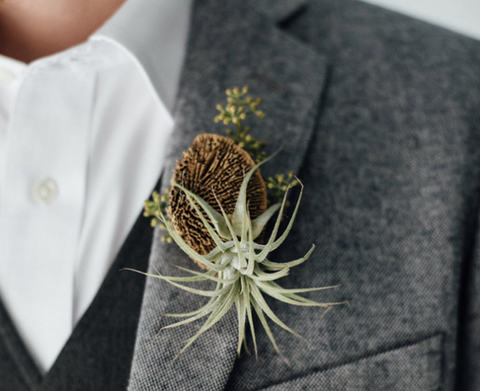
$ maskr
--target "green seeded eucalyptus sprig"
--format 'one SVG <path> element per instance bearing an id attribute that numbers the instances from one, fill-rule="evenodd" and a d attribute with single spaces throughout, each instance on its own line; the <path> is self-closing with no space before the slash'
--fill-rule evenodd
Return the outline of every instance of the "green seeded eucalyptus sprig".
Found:
<path id="1" fill-rule="evenodd" d="M 290 171 L 287 176 L 280 174 L 278 174 L 273 177 L 264 178 L 265 180 L 268 191 L 268 197 L 269 203 L 281 202 L 284 195 L 286 191 L 290 188 L 298 185 L 299 181 L 294 177 L 294 172 Z M 286 206 L 289 207 L 289 202 L 288 200 Z"/>
<path id="2" fill-rule="evenodd" d="M 265 118 L 265 114 L 258 108 L 262 102 L 261 98 L 255 99 L 247 95 L 249 88 L 244 86 L 242 90 L 238 88 L 228 89 L 226 92 L 228 104 L 224 107 L 219 103 L 216 107 L 221 113 L 214 118 L 215 122 L 223 122 L 224 125 L 235 124 L 235 130 L 229 129 L 226 130 L 227 135 L 233 139 L 237 145 L 249 153 L 253 160 L 258 163 L 265 159 L 266 155 L 263 151 L 267 143 L 261 141 L 257 141 L 250 133 L 252 127 L 245 127 L 243 121 L 249 116 L 253 114 L 262 119 Z"/>
<path id="3" fill-rule="evenodd" d="M 266 158 L 266 153 L 262 150 L 267 146 L 266 142 L 255 139 L 251 134 L 251 127 L 245 127 L 243 122 L 249 115 L 253 114 L 261 119 L 265 118 L 265 114 L 261 111 L 258 108 L 262 102 L 261 98 L 255 99 L 247 95 L 249 89 L 246 85 L 242 90 L 235 88 L 226 90 L 227 100 L 228 104 L 224 108 L 220 103 L 216 107 L 221 113 L 214 118 L 215 122 L 223 122 L 223 124 L 228 125 L 232 123 L 236 126 L 235 131 L 229 128 L 226 131 L 227 135 L 232 138 L 237 145 L 249 153 L 255 163 L 259 163 Z M 269 205 L 277 202 L 281 202 L 283 195 L 288 187 L 298 186 L 298 182 L 294 177 L 293 171 L 286 176 L 282 174 L 278 174 L 273 177 L 264 177 L 268 191 L 268 201 Z M 287 207 L 290 205 L 287 200 Z"/>
<path id="4" fill-rule="evenodd" d="M 167 230 L 166 226 L 158 220 L 159 210 L 162 214 L 167 215 L 167 210 L 168 206 L 170 189 L 168 187 L 161 196 L 156 190 L 152 194 L 152 200 L 146 200 L 144 204 L 144 210 L 143 217 L 153 217 L 151 220 L 151 226 L 154 227 L 160 222 L 160 229 Z M 168 233 L 162 236 L 161 240 L 171 244 L 173 241 L 172 237 Z"/>

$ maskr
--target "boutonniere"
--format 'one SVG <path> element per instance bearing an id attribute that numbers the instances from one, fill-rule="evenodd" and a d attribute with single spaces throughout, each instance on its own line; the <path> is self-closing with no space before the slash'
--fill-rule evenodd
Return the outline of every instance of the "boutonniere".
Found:
<path id="1" fill-rule="evenodd" d="M 264 113 L 258 109 L 262 100 L 249 97 L 247 87 L 240 89 L 227 90 L 227 106 L 217 105 L 219 112 L 214 121 L 229 125 L 233 125 L 234 129 L 227 129 L 227 136 L 212 134 L 203 134 L 197 137 L 190 148 L 184 152 L 182 160 L 177 162 L 170 188 L 162 195 L 154 192 L 153 199 L 145 202 L 145 217 L 153 216 L 152 225 L 159 223 L 166 233 L 161 239 L 170 243 L 174 242 L 196 263 L 206 271 L 180 268 L 192 276 L 184 277 L 175 277 L 143 273 L 151 277 L 160 279 L 188 292 L 210 298 L 204 306 L 192 312 L 181 314 L 165 314 L 164 316 L 181 317 L 186 318 L 163 328 L 167 329 L 184 325 L 202 318 L 207 318 L 196 334 L 190 338 L 179 354 L 186 350 L 201 335 L 213 326 L 235 305 L 238 318 L 238 355 L 244 345 L 247 351 L 246 331 L 249 327 L 256 357 L 257 353 L 256 337 L 253 318 L 255 312 L 276 351 L 281 355 L 266 318 L 295 335 L 301 337 L 277 317 L 265 300 L 265 294 L 289 305 L 330 308 L 340 303 L 321 303 L 302 297 L 302 293 L 333 288 L 334 286 L 291 289 L 285 289 L 276 281 L 287 276 L 291 268 L 298 266 L 307 261 L 315 248 L 314 244 L 303 257 L 285 262 L 276 262 L 269 258 L 272 252 L 280 247 L 291 231 L 299 208 L 303 192 L 303 184 L 291 173 L 263 179 L 259 168 L 273 159 L 274 155 L 267 157 L 264 150 L 266 143 L 258 141 L 251 135 L 251 127 L 244 127 L 244 121 L 252 115 L 263 119 Z M 298 184 L 301 188 L 287 227 L 280 233 L 281 220 L 288 206 L 287 195 L 290 188 Z M 192 288 L 181 283 L 210 280 L 216 283 L 215 290 L 203 290 Z M 267 223 L 276 216 L 268 238 L 266 232 Z"/>

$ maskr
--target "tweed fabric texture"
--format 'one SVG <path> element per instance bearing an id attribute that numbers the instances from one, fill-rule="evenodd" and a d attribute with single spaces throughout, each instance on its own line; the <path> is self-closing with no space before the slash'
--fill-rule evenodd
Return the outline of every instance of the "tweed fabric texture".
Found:
<path id="1" fill-rule="evenodd" d="M 479 212 L 478 205 L 479 201 L 477 192 L 477 197 L 475 200 L 475 207 L 468 212 L 471 217 L 471 230 L 476 230 L 476 234 L 472 241 L 465 246 L 466 262 L 460 278 L 461 283 L 460 302 L 462 305 L 459 312 L 459 330 L 458 357 L 457 361 L 458 369 L 457 382 L 459 390 L 480 390 L 480 282 L 480 249 Z M 480 145 L 480 134 L 472 144 L 476 146 Z"/>
<path id="2" fill-rule="evenodd" d="M 289 261 L 306 252 L 313 242 L 318 247 L 308 262 L 292 271 L 282 284 L 287 287 L 305 287 L 343 284 L 336 290 L 313 293 L 309 296 L 319 301 L 349 300 L 350 306 L 335 307 L 322 317 L 322 311 L 288 306 L 272 300 L 268 302 L 280 318 L 308 340 L 308 344 L 273 326 L 278 344 L 291 363 L 288 367 L 274 351 L 264 332 L 258 331 L 259 360 L 247 355 L 235 358 L 235 310 L 231 311 L 223 323 L 204 335 L 172 365 L 171 361 L 183 342 L 196 331 L 195 325 L 175 330 L 163 330 L 153 344 L 162 313 L 199 307 L 200 301 L 157 280 L 147 281 L 130 384 L 130 390 L 166 389 L 251 390 L 342 389 L 369 390 L 415 390 L 478 391 L 478 300 L 474 295 L 478 289 L 477 222 L 480 187 L 480 43 L 363 3 L 347 0 L 311 1 L 274 26 L 272 14 L 265 18 L 244 2 L 230 1 L 227 7 L 213 1 L 200 2 L 195 5 L 191 40 L 177 105 L 177 125 L 167 166 L 171 168 L 197 134 L 219 130 L 211 121 L 213 104 L 223 101 L 223 89 L 246 84 L 265 99 L 266 120 L 256 136 L 269 142 L 270 153 L 283 144 L 282 153 L 264 173 L 294 170 L 306 186 L 297 221 L 287 242 L 273 254 L 276 262 Z M 156 238 L 151 261 L 162 273 L 174 275 L 173 263 L 183 265 L 189 260 L 179 249 L 168 247 Z"/>
<path id="3" fill-rule="evenodd" d="M 442 357 L 441 350 L 442 346 L 441 341 L 443 337 L 439 335 L 413 345 L 396 349 L 389 352 L 362 359 L 355 362 L 307 375 L 288 382 L 266 388 L 265 391 L 299 390 L 340 390 L 344 391 L 365 390 L 387 390 L 391 391 L 400 390 L 438 390 L 441 386 L 441 375 L 440 371 Z M 411 362 L 416 362 L 416 366 L 412 369 Z"/>
<path id="4" fill-rule="evenodd" d="M 308 4 L 308 0 L 262 0 L 251 3 L 252 5 L 275 22 L 280 22 L 284 20 L 296 12 L 297 12 Z"/>

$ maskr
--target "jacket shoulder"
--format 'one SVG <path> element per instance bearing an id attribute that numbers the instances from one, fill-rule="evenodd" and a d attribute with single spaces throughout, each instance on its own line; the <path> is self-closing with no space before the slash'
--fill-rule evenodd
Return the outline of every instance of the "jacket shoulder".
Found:
<path id="1" fill-rule="evenodd" d="M 363 58 L 378 59 L 390 61 L 410 59 L 412 63 L 428 67 L 445 65 L 461 67 L 464 72 L 468 68 L 472 69 L 472 73 L 478 74 L 480 59 L 480 41 L 462 35 L 434 25 L 376 6 L 357 0 L 314 0 L 308 2 L 289 18 L 283 21 L 283 26 L 289 30 L 301 40 L 310 44 L 333 59 L 340 58 L 346 53 L 355 53 Z"/>

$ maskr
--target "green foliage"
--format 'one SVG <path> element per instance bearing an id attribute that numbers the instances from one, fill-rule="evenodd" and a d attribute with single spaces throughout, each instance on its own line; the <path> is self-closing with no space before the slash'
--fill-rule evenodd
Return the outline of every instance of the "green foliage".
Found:
<path id="1" fill-rule="evenodd" d="M 167 229 L 164 224 L 160 222 L 160 217 L 162 214 L 166 216 L 169 200 L 169 196 L 170 190 L 168 187 L 161 196 L 156 190 L 152 194 L 152 200 L 146 200 L 144 204 L 144 211 L 143 216 L 148 217 L 154 216 L 151 220 L 151 226 L 156 227 L 159 222 L 160 223 L 159 227 L 164 230 L 168 230 Z M 171 244 L 173 240 L 169 233 L 167 233 L 162 236 L 161 240 Z"/>
<path id="2" fill-rule="evenodd" d="M 268 195 L 268 199 L 269 205 L 274 203 L 281 202 L 284 195 L 287 189 L 298 185 L 299 183 L 294 174 L 291 170 L 287 176 L 278 174 L 272 177 L 264 178 L 267 187 Z M 289 202 L 287 200 L 287 207 L 289 206 Z"/>
<path id="3" fill-rule="evenodd" d="M 222 122 L 226 125 L 235 124 L 235 130 L 228 128 L 226 131 L 227 135 L 234 140 L 236 144 L 249 153 L 253 160 L 258 163 L 265 159 L 266 155 L 263 151 L 266 145 L 265 142 L 256 140 L 251 134 L 251 127 L 246 127 L 243 122 L 252 114 L 260 118 L 265 118 L 265 114 L 258 108 L 262 102 L 261 98 L 255 99 L 247 95 L 248 91 L 248 87 L 243 87 L 243 89 L 235 88 L 232 90 L 228 89 L 226 92 L 228 104 L 225 107 L 219 103 L 216 107 L 220 112 L 215 118 L 215 122 Z"/>

